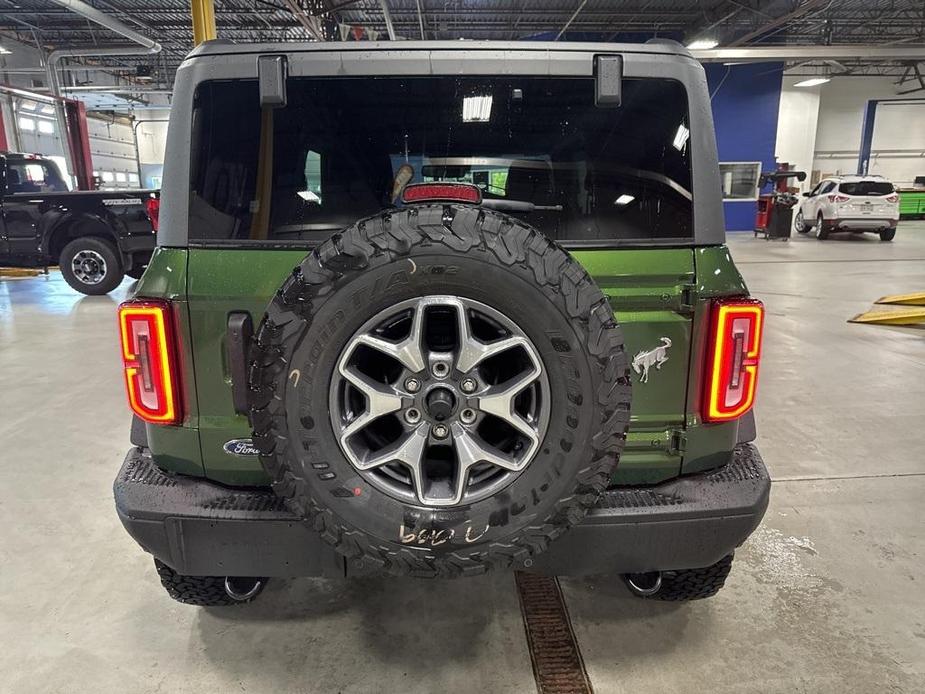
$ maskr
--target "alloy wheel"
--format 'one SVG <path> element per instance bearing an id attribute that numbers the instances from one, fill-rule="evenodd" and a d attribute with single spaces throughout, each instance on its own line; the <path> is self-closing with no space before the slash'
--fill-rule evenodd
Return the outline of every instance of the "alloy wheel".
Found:
<path id="1" fill-rule="evenodd" d="M 331 422 L 340 445 L 350 463 L 364 479 L 382 491 L 415 504 L 437 507 L 469 504 L 492 495 L 510 483 L 533 461 L 544 437 L 550 410 L 549 383 L 544 365 L 532 341 L 513 320 L 483 303 L 455 295 L 425 296 L 398 303 L 365 323 L 348 341 L 337 362 L 330 395 Z"/>

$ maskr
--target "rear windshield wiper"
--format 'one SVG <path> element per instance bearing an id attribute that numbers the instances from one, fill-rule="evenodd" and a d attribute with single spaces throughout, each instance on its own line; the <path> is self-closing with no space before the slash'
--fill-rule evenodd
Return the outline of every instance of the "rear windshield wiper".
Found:
<path id="1" fill-rule="evenodd" d="M 562 205 L 537 205 L 528 201 L 500 199 L 483 199 L 481 205 L 490 209 L 506 212 L 529 213 L 538 210 L 542 210 L 563 211 Z"/>

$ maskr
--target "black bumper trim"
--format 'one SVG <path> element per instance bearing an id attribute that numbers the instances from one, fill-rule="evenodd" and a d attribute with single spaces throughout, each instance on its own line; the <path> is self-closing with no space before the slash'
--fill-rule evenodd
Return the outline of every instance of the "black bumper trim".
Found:
<path id="1" fill-rule="evenodd" d="M 331 549 L 307 523 L 289 511 L 285 504 L 268 489 L 232 489 L 203 479 L 171 475 L 159 469 L 142 448 L 131 449 L 115 481 L 114 492 L 118 514 L 127 531 L 148 552 L 184 575 L 340 576 L 353 572 L 346 561 Z M 653 487 L 616 489 L 605 492 L 586 518 L 535 560 L 533 570 L 560 575 L 633 572 L 704 567 L 714 563 L 737 548 L 759 524 L 769 502 L 770 478 L 755 446 L 740 443 L 728 465 L 710 472 L 683 477 Z"/>

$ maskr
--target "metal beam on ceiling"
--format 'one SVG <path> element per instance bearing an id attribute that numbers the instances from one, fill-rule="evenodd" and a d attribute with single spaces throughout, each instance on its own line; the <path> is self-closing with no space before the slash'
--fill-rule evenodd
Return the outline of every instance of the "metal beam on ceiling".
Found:
<path id="1" fill-rule="evenodd" d="M 899 60 L 925 60 L 925 46 L 887 46 L 877 45 L 847 44 L 827 46 L 764 46 L 733 48 L 721 48 L 690 50 L 693 57 L 702 62 L 750 62 L 859 59 L 876 61 Z"/>

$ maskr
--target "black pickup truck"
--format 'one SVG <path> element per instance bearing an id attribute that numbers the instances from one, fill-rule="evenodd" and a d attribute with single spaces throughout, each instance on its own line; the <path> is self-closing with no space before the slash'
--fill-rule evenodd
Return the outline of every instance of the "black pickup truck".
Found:
<path id="1" fill-rule="evenodd" d="M 63 276 L 70 286 L 83 293 L 93 295 L 106 294 L 120 284 L 125 275 L 137 278 L 141 276 L 155 246 L 159 192 L 150 190 L 98 191 L 70 191 L 55 162 L 40 155 L 3 152 L 0 156 L 0 188 L 2 192 L 0 223 L 0 265 L 24 267 L 59 265 Z"/>

